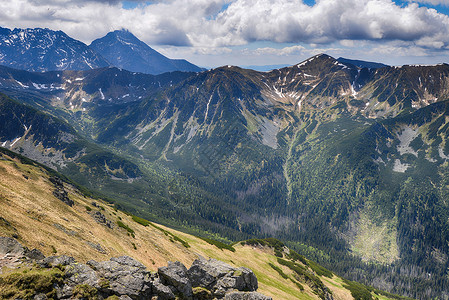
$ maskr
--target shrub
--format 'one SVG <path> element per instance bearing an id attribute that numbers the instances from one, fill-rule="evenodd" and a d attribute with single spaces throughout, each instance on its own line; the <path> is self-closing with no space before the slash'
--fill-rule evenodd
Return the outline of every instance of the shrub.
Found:
<path id="1" fill-rule="evenodd" d="M 209 238 L 199 237 L 201 239 L 205 241 L 210 244 L 215 246 L 221 250 L 225 249 L 231 251 L 231 252 L 235 252 L 235 248 L 230 245 L 224 243 L 219 241 L 214 240 Z"/>
<path id="2" fill-rule="evenodd" d="M 144 219 L 133 215 L 132 218 L 134 222 L 135 220 L 135 222 L 140 224 L 144 226 L 149 226 L 150 222 Z"/>
<path id="3" fill-rule="evenodd" d="M 129 234 L 134 235 L 134 230 L 129 227 L 125 224 L 119 220 L 118 219 L 117 223 L 119 227 L 123 228 L 129 232 L 127 233 L 131 233 Z"/>
<path id="4" fill-rule="evenodd" d="M 283 272 L 281 268 L 278 267 L 271 263 L 268 263 L 272 269 L 273 268 L 282 278 L 287 279 L 288 279 L 288 275 L 287 275 Z"/>

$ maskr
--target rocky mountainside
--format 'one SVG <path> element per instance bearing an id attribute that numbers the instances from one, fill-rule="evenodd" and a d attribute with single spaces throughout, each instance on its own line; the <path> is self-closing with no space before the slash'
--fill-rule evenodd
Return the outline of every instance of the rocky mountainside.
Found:
<path id="1" fill-rule="evenodd" d="M 34 88 L 36 74 L 3 69 L 0 91 L 69 122 L 80 136 L 126 159 L 141 169 L 142 177 L 114 182 L 121 187 L 102 183 L 92 187 L 119 202 L 134 214 L 187 230 L 205 231 L 232 240 L 276 236 L 293 248 L 312 257 L 338 273 L 390 291 L 418 298 L 447 297 L 448 239 L 447 221 L 448 209 L 445 199 L 448 149 L 446 104 L 449 90 L 449 65 L 369 68 L 339 61 L 327 55 L 317 55 L 299 64 L 265 73 L 228 66 L 203 72 L 178 75 L 177 80 L 170 81 L 171 75 L 165 73 L 166 83 L 149 88 L 150 76 L 143 79 L 131 101 L 122 101 L 128 88 L 126 84 L 141 75 L 113 69 L 86 71 L 73 86 L 67 83 L 56 92 Z M 75 169 L 61 169 L 63 173 L 79 182 L 86 174 L 95 179 L 95 170 L 90 163 L 80 162 Z M 58 73 L 49 72 L 38 75 L 48 79 L 46 86 L 58 86 Z M 101 101 L 111 79 L 121 74 L 124 80 L 113 84 L 105 101 Z M 105 165 L 92 157 L 98 168 Z M 92 71 L 99 76 L 84 76 Z"/>
<path id="2" fill-rule="evenodd" d="M 175 299 L 175 295 L 183 299 L 270 299 L 351 299 L 351 295 L 363 294 L 369 299 L 375 296 L 393 300 L 392 295 L 345 280 L 293 251 L 275 239 L 253 239 L 231 245 L 208 238 L 201 238 L 159 225 L 121 211 L 111 204 L 99 199 L 93 199 L 51 169 L 2 148 L 0 163 L 0 193 L 1 197 L 0 238 L 0 298 L 5 299 L 66 299 L 70 298 L 101 299 L 147 299 L 151 295 L 164 299 Z M 64 202 L 56 192 L 64 193 L 71 203 Z"/>
<path id="3" fill-rule="evenodd" d="M 76 262 L 74 258 L 65 255 L 45 257 L 38 249 L 29 250 L 14 239 L 6 237 L 0 237 L 0 262 L 3 268 L 8 268 L 26 267 L 33 264 L 40 267 L 31 268 L 30 272 L 35 272 L 35 281 L 42 281 L 38 288 L 31 277 L 19 286 L 17 274 L 6 274 L 0 281 L 2 299 L 21 297 L 46 299 L 50 297 L 54 299 L 71 299 L 75 298 L 104 299 L 114 296 L 121 299 L 148 299 L 153 297 L 169 300 L 180 298 L 197 300 L 202 299 L 243 299 L 266 300 L 272 299 L 256 292 L 258 285 L 257 278 L 251 270 L 243 267 L 235 268 L 223 262 L 213 259 L 207 260 L 201 257 L 193 262 L 189 270 L 180 262 L 168 262 L 168 266 L 159 267 L 157 274 L 149 272 L 143 264 L 128 256 L 113 257 L 108 261 L 99 262 L 91 260 L 84 264 Z"/>
<path id="4" fill-rule="evenodd" d="M 32 29 L 17 29 L 12 30 L 5 28 L 0 28 L 0 64 L 14 68 L 32 71 L 73 70 L 86 70 L 108 66 L 110 64 L 100 55 L 99 55 L 85 44 L 66 35 L 64 32 L 38 28 Z"/>
<path id="5" fill-rule="evenodd" d="M 184 60 L 177 60 L 168 58 L 156 51 L 140 40 L 127 30 L 118 30 L 110 32 L 104 37 L 94 40 L 89 47 L 108 60 L 114 66 L 134 72 L 138 72 L 150 74 L 159 74 L 167 72 L 179 71 L 194 72 L 199 72 L 204 70 Z"/>

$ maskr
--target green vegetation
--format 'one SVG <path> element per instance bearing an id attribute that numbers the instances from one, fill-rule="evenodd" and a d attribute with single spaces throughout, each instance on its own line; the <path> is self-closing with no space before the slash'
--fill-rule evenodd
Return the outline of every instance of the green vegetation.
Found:
<path id="1" fill-rule="evenodd" d="M 132 220 L 144 226 L 149 226 L 150 224 L 150 222 L 144 219 L 133 215 L 132 218 Z"/>
<path id="2" fill-rule="evenodd" d="M 27 269 L 23 270 L 19 269 L 11 273 L 7 273 L 0 275 L 0 299 L 31 299 L 33 295 L 40 293 L 45 294 L 48 298 L 52 298 L 56 296 L 56 291 L 54 288 L 55 285 L 62 283 L 63 279 L 63 273 L 59 268 L 47 269 L 42 269 L 35 268 L 31 269 Z"/>
<path id="3" fill-rule="evenodd" d="M 275 270 L 282 278 L 287 279 L 289 278 L 288 275 L 285 274 L 282 270 L 282 269 L 278 267 L 271 263 L 269 263 L 269 266 Z"/>
<path id="4" fill-rule="evenodd" d="M 351 294 L 354 298 L 356 300 L 372 300 L 373 298 L 370 290 L 367 289 L 367 287 L 359 283 L 347 280 L 343 281 L 345 282 L 344 287 L 348 288 L 351 292 Z"/>
<path id="5" fill-rule="evenodd" d="M 77 299 L 85 299 L 94 300 L 98 299 L 98 290 L 94 287 L 86 284 L 76 285 L 73 291 L 74 298 Z"/>
<path id="6" fill-rule="evenodd" d="M 230 251 L 235 252 L 235 248 L 230 245 L 226 244 L 222 242 L 218 241 L 208 238 L 202 237 L 198 237 L 210 244 L 215 246 L 221 250 L 225 249 Z"/>
<path id="7" fill-rule="evenodd" d="M 279 258 L 277 258 L 278 263 L 285 266 L 289 268 L 296 273 L 297 277 L 295 278 L 299 280 L 301 279 L 305 281 L 305 282 L 309 282 L 314 292 L 318 295 L 323 299 L 324 299 L 327 289 L 322 281 L 316 276 L 310 272 L 304 267 L 294 262 L 289 261 Z"/>
<path id="8" fill-rule="evenodd" d="M 122 228 L 123 228 L 129 233 L 133 235 L 134 235 L 134 230 L 132 229 L 121 221 L 119 220 L 117 220 L 117 225 Z"/>
<path id="9" fill-rule="evenodd" d="M 297 281 L 293 279 L 290 280 L 301 290 L 299 291 L 304 291 L 304 288 L 302 284 Z"/>
<path id="10" fill-rule="evenodd" d="M 175 241 L 179 242 L 186 248 L 190 248 L 190 246 L 188 243 L 172 233 L 150 222 L 149 225 L 150 225 L 155 228 L 159 230 L 165 234 L 165 235 L 170 237 L 170 239 L 172 242 Z"/>

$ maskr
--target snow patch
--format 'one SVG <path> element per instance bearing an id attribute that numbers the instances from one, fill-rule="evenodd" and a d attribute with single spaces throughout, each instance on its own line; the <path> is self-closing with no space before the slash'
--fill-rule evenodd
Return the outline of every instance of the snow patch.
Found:
<path id="1" fill-rule="evenodd" d="M 103 93 L 101 88 L 99 88 L 99 92 L 102 100 L 106 99 L 105 98 L 104 94 Z"/>
<path id="2" fill-rule="evenodd" d="M 11 147 L 13 147 L 16 142 L 20 140 L 20 137 L 16 138 L 10 146 Z"/>

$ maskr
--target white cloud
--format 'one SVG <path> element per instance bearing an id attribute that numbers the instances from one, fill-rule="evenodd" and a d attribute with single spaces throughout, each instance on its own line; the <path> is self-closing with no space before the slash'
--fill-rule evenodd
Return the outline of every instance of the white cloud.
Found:
<path id="1" fill-rule="evenodd" d="M 400 50 L 413 57 L 447 50 L 449 43 L 449 17 L 436 11 L 411 2 L 405 6 L 398 6 L 391 0 L 317 0 L 314 6 L 305 5 L 301 0 L 179 0 L 153 1 L 148 5 L 143 1 L 133 9 L 124 9 L 120 0 L 11 0 L 0 2 L 0 25 L 8 27 L 46 27 L 56 30 L 62 30 L 71 36 L 88 43 L 112 30 L 126 28 L 150 45 L 159 47 L 163 53 L 171 57 L 192 57 L 198 62 L 200 56 L 207 56 L 211 66 L 214 56 L 222 56 L 232 60 L 232 55 L 239 55 L 249 61 L 265 54 L 269 57 L 280 57 L 298 62 L 300 58 L 322 52 L 337 56 L 345 52 L 339 48 L 354 49 L 352 53 L 357 54 L 360 47 L 369 52 L 373 50 L 392 55 L 400 55 Z M 235 46 L 244 46 L 255 41 L 269 41 L 273 43 L 289 43 L 298 45 L 285 47 L 262 47 L 251 50 L 235 50 Z M 434 4 L 448 4 L 445 0 L 425 0 Z M 365 48 L 368 43 L 371 47 Z"/>
<path id="2" fill-rule="evenodd" d="M 238 45 L 244 45 L 251 42 L 264 40 L 282 43 L 315 43 L 320 44 L 343 40 L 398 40 L 413 41 L 431 47 L 441 48 L 449 44 L 449 17 L 413 3 L 403 7 L 397 6 L 390 0 L 318 0 L 313 7 L 303 4 L 302 0 L 181 0 L 161 1 L 127 10 L 116 0 L 86 0 L 82 1 L 64 0 L 13 0 L 0 2 L 0 17 L 4 26 L 31 27 L 46 27 L 63 30 L 73 37 L 89 42 L 113 29 L 127 28 L 139 37 L 152 44 L 187 45 L 202 47 L 214 47 Z"/>

